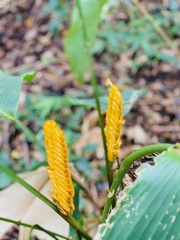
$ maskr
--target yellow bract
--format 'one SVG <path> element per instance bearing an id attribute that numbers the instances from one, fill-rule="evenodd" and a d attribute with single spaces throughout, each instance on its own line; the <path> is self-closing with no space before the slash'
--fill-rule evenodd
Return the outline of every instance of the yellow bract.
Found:
<path id="1" fill-rule="evenodd" d="M 109 95 L 108 105 L 108 109 L 106 115 L 106 124 L 105 129 L 106 141 L 108 153 L 108 157 L 109 161 L 113 161 L 116 157 L 117 158 L 121 143 L 120 134 L 122 130 L 122 126 L 124 122 L 123 118 L 122 107 L 122 102 L 123 100 L 118 88 L 117 87 L 116 85 L 112 84 L 111 85 Z"/>
<path id="2" fill-rule="evenodd" d="M 47 155 L 48 163 L 47 171 L 50 179 L 53 192 L 49 192 L 50 196 L 54 199 L 53 200 L 61 212 L 65 215 L 70 215 L 71 211 L 75 210 L 74 209 L 73 197 L 74 195 L 74 188 L 72 182 L 70 170 L 68 164 L 68 151 L 67 146 L 65 141 L 64 132 L 57 126 L 55 121 L 51 120 L 48 120 L 44 125 L 45 139 L 44 139 L 46 151 Z"/>

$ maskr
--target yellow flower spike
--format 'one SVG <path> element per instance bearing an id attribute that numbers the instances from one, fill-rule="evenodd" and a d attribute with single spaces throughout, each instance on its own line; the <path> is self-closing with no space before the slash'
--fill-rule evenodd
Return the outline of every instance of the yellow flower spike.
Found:
<path id="1" fill-rule="evenodd" d="M 113 161 L 117 158 L 121 143 L 120 135 L 122 130 L 122 126 L 124 122 L 123 118 L 122 105 L 123 100 L 120 92 L 117 86 L 113 84 L 108 79 L 108 85 L 110 85 L 110 90 L 109 94 L 108 107 L 106 115 L 106 121 L 105 132 L 106 140 L 108 155 L 108 159 L 109 161 Z"/>
<path id="2" fill-rule="evenodd" d="M 50 120 L 45 122 L 44 126 L 44 130 L 45 134 L 44 141 L 47 155 L 48 163 L 47 171 L 50 179 L 53 192 L 49 192 L 49 194 L 52 198 L 55 203 L 62 214 L 66 215 L 70 215 L 70 214 L 74 209 L 73 196 L 74 198 L 74 188 L 72 182 L 70 170 L 68 164 L 68 149 L 65 140 L 64 134 L 62 130 L 57 126 L 55 121 Z"/>

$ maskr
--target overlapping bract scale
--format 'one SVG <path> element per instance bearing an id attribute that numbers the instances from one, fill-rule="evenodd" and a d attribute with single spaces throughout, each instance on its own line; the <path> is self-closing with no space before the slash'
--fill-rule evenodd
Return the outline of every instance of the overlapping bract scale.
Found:
<path id="1" fill-rule="evenodd" d="M 122 130 L 122 126 L 124 122 L 123 117 L 122 106 L 122 102 L 123 100 L 118 88 L 117 87 L 116 85 L 112 84 L 111 85 L 109 94 L 108 107 L 106 115 L 106 124 L 105 129 L 106 141 L 108 153 L 108 157 L 109 161 L 113 161 L 117 158 L 121 143 L 120 135 Z"/>
<path id="2" fill-rule="evenodd" d="M 74 195 L 74 188 L 72 182 L 71 175 L 68 164 L 68 151 L 67 146 L 65 141 L 64 132 L 57 126 L 55 121 L 49 119 L 44 125 L 44 129 L 45 135 L 44 139 L 46 151 L 47 155 L 48 163 L 47 171 L 50 179 L 53 192 L 48 192 L 57 206 L 61 212 L 65 215 L 69 215 L 74 209 L 73 197 Z"/>

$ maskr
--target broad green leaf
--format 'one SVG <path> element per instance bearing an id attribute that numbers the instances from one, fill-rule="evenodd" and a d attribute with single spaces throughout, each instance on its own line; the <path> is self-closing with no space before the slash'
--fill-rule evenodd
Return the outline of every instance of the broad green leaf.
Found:
<path id="1" fill-rule="evenodd" d="M 123 113 L 124 117 L 127 113 L 129 113 L 134 104 L 139 97 L 143 97 L 147 94 L 147 90 L 143 89 L 139 90 L 129 89 L 131 90 L 127 90 L 122 93 L 123 101 Z M 92 108 L 96 108 L 96 104 L 94 99 L 84 99 L 68 98 L 69 103 L 75 106 L 80 106 L 84 107 L 88 109 Z M 99 98 L 100 100 L 101 110 L 104 112 L 106 112 L 108 104 L 108 97 L 101 97 Z"/>
<path id="2" fill-rule="evenodd" d="M 21 86 L 23 80 L 28 81 L 32 80 L 35 75 L 34 73 L 27 73 L 23 75 L 19 76 L 12 76 L 0 71 L 0 117 L 9 119 L 14 120 L 16 119 L 16 115 L 18 104 Z"/>
<path id="3" fill-rule="evenodd" d="M 105 224 L 102 224 L 95 238 L 97 240 L 107 240 L 111 239 L 115 240 L 124 239 L 122 240 L 143 239 L 162 239 L 160 240 L 180 239 L 180 233 L 179 229 L 180 223 L 180 160 L 180 148 L 176 147 L 170 148 L 165 152 L 155 158 L 155 166 L 145 165 L 140 169 L 140 175 L 133 187 L 125 190 L 125 198 L 120 202 L 118 202 L 116 207 L 110 215 Z"/>
<path id="4" fill-rule="evenodd" d="M 89 55 L 86 50 L 85 46 L 88 46 L 89 49 L 93 46 L 100 17 L 101 10 L 104 4 L 107 0 L 89 0 L 83 1 L 85 0 L 79 0 L 81 9 L 82 11 L 83 19 L 81 19 L 77 6 L 75 7 L 72 15 L 71 26 L 68 35 L 65 40 L 65 50 L 67 54 L 69 62 L 74 73 L 78 81 L 82 83 L 84 79 L 84 76 L 88 68 L 89 60 Z M 84 34 L 83 31 L 83 25 L 85 28 L 85 34 L 87 39 L 85 40 Z"/>
<path id="5" fill-rule="evenodd" d="M 124 117 L 127 113 L 129 113 L 137 99 L 141 97 L 145 97 L 147 95 L 148 91 L 149 90 L 143 89 L 138 90 L 130 89 L 128 90 L 127 90 L 123 92 L 122 91 L 123 103 L 123 113 Z"/>
<path id="6" fill-rule="evenodd" d="M 72 97 L 68 97 L 67 100 L 68 101 L 70 105 L 75 106 L 80 106 L 86 108 L 86 109 L 97 108 L 96 105 L 95 99 L 93 98 L 84 98 L 86 99 L 82 98 L 80 99 Z M 99 98 L 101 106 L 101 109 L 104 113 L 104 109 L 106 111 L 107 108 L 108 98 L 106 97 L 101 97 Z"/>
<path id="7" fill-rule="evenodd" d="M 83 107 L 87 109 L 94 109 L 97 107 L 94 98 L 78 98 L 66 96 L 67 97 L 51 96 L 41 96 L 33 106 L 33 109 L 36 110 L 42 111 L 44 104 L 44 102 L 47 107 L 47 109 L 43 110 L 43 114 L 39 114 L 44 118 L 52 111 L 57 111 L 61 107 L 76 106 Z M 139 97 L 143 97 L 147 94 L 147 90 L 146 89 L 142 89 L 138 90 L 131 89 L 123 92 L 122 91 L 123 101 L 123 115 L 126 115 L 132 108 L 134 104 Z M 101 111 L 106 112 L 108 104 L 108 97 L 100 97 Z"/>

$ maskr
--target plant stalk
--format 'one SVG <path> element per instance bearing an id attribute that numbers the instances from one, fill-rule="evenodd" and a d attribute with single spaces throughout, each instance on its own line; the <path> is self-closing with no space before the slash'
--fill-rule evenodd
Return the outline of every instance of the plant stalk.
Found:
<path id="1" fill-rule="evenodd" d="M 106 163 L 106 168 L 108 179 L 109 187 L 109 189 L 111 185 L 113 180 L 113 173 L 111 168 L 111 164 L 109 160 L 108 159 L 106 141 L 104 129 L 103 121 L 101 113 L 100 103 L 99 100 L 98 87 L 97 79 L 95 75 L 94 68 L 93 59 L 90 52 L 90 47 L 88 43 L 87 33 L 84 19 L 83 14 L 82 8 L 81 7 L 80 0 L 76 0 L 77 6 L 81 20 L 82 24 L 82 29 L 85 46 L 85 50 L 89 60 L 89 68 L 91 85 L 93 86 L 94 95 L 98 112 L 99 126 L 100 124 L 102 138 L 104 151 Z"/>
<path id="2" fill-rule="evenodd" d="M 172 144 L 153 144 L 141 148 L 130 153 L 123 161 L 120 168 L 116 174 L 110 189 L 109 192 L 104 208 L 102 216 L 102 223 L 104 223 L 107 217 L 114 198 L 115 198 L 116 192 L 123 179 L 123 178 L 131 166 L 133 162 L 134 162 L 140 158 L 141 158 L 149 154 L 151 154 L 157 152 L 162 152 L 166 150 L 170 147 L 174 145 Z"/>
<path id="3" fill-rule="evenodd" d="M 45 232 L 46 233 L 49 235 L 54 238 L 56 236 L 60 237 L 64 239 L 68 240 L 70 239 L 66 237 L 57 233 L 55 233 L 51 231 L 47 230 L 36 224 L 37 225 L 32 225 L 19 221 L 12 220 L 7 218 L 0 217 L 0 221 L 3 221 L 15 224 L 15 225 L 20 226 L 28 227 L 29 228 L 34 229 Z"/>
<path id="4" fill-rule="evenodd" d="M 0 170 L 1 170 L 7 174 L 7 175 L 11 177 L 11 179 L 15 182 L 17 182 L 24 187 L 34 195 L 40 199 L 46 204 L 50 207 L 66 221 L 73 227 L 78 231 L 81 232 L 82 236 L 84 236 L 85 239 L 90 240 L 92 239 L 88 234 L 78 223 L 71 215 L 69 216 L 64 215 L 61 213 L 59 211 L 56 205 L 43 195 L 33 187 L 21 178 L 14 173 L 13 171 L 1 164 L 0 165 Z"/>

